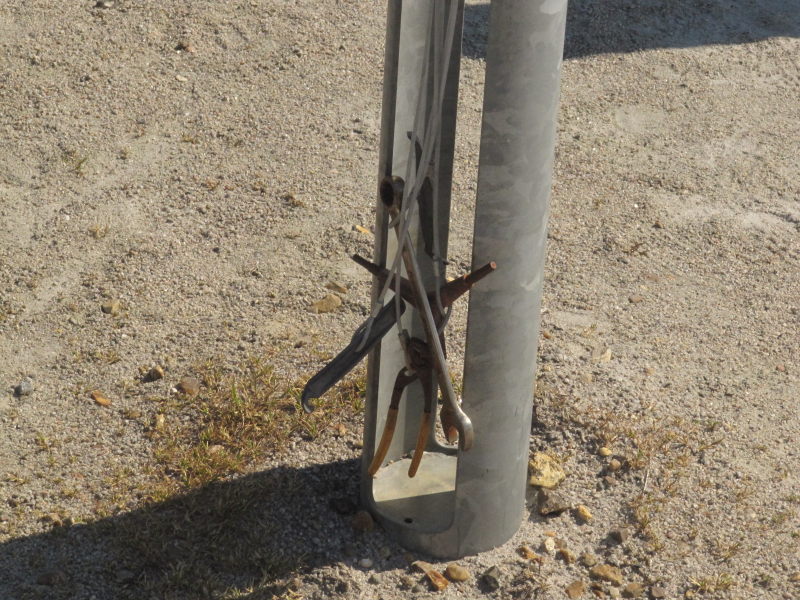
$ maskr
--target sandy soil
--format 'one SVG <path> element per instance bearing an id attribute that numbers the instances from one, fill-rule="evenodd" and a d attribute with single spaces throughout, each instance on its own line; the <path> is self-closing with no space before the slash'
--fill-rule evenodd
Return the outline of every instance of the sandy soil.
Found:
<path id="1" fill-rule="evenodd" d="M 326 436 L 318 445 L 297 441 L 294 452 L 255 469 L 279 490 L 286 473 L 310 489 L 272 496 L 283 512 L 257 505 L 286 527 L 261 542 L 312 556 L 288 593 L 253 567 L 225 567 L 225 593 L 200 585 L 145 593 L 148 573 L 113 546 L 114 519 L 137 519 L 136 512 L 53 532 L 53 513 L 81 522 L 114 493 L 113 477 L 144 478 L 152 456 L 145 426 L 134 416 L 205 359 L 236 369 L 248 356 L 264 354 L 288 380 L 321 366 L 323 356 L 340 348 L 368 310 L 369 282 L 347 256 L 371 253 L 373 215 L 384 21 L 384 3 L 347 0 L 266 0 L 181 3 L 174 0 L 58 3 L 30 0 L 0 6 L 0 518 L 0 597 L 9 598 L 272 597 L 402 598 L 435 595 L 408 570 L 402 551 L 379 531 L 362 538 L 326 503 L 343 489 L 353 491 L 356 430 L 347 440 Z M 531 517 L 505 547 L 460 561 L 474 576 L 439 597 L 562 598 L 568 583 L 591 580 L 586 564 L 539 549 L 549 531 L 575 556 L 590 552 L 623 572 L 623 584 L 597 588 L 609 598 L 636 591 L 625 585 L 641 582 L 645 596 L 786 599 L 800 597 L 800 417 L 800 168 L 800 5 L 796 0 L 676 2 L 574 0 L 570 8 L 550 231 L 533 448 L 561 457 L 568 475 L 560 489 L 566 505 L 585 504 L 595 517 L 585 524 L 570 511 L 544 518 L 531 497 Z M 488 3 L 468 2 L 462 71 L 451 249 L 455 272 L 467 266 L 478 147 Z M 347 287 L 341 309 L 322 315 L 309 310 L 331 280 Z M 175 550 L 184 557 L 208 551 L 205 531 Z M 165 364 L 166 379 L 144 386 L 140 369 Z M 479 575 L 493 565 L 500 568 L 500 589 L 488 590 Z M 522 543 L 546 556 L 537 569 L 516 553 Z M 102 389 L 114 402 L 105 410 L 87 396 L 90 389 Z M 463 332 L 463 306 L 453 323 L 453 353 Z M 621 544 L 608 534 L 620 526 L 631 534 Z M 23 380 L 32 384 L 32 394 L 14 395 Z M 597 455 L 604 443 L 613 456 Z"/>

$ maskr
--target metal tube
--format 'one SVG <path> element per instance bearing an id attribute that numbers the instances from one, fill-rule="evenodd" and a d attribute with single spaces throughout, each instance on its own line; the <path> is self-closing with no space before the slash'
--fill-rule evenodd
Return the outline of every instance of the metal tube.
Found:
<path id="1" fill-rule="evenodd" d="M 473 268 L 495 260 L 498 269 L 471 291 L 465 361 L 464 408 L 473 420 L 476 441 L 472 451 L 460 454 L 457 476 L 456 504 L 457 556 L 477 552 L 503 543 L 515 533 L 523 517 L 539 324 L 548 209 L 553 164 L 567 0 L 495 0 L 491 3 L 481 144 L 472 259 Z"/>

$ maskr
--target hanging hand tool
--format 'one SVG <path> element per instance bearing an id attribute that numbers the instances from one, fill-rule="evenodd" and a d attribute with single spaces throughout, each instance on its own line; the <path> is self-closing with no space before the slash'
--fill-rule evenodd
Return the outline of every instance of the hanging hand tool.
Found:
<path id="1" fill-rule="evenodd" d="M 452 444 L 458 439 L 460 449 L 466 451 L 472 446 L 474 435 L 470 419 L 463 411 L 453 389 L 446 358 L 444 337 L 440 329 L 446 317 L 445 312 L 457 298 L 465 293 L 478 281 L 493 271 L 497 267 L 492 261 L 473 272 L 446 283 L 430 293 L 425 290 L 416 257 L 410 249 L 410 238 L 406 232 L 406 240 L 398 240 L 404 265 L 409 278 L 405 278 L 358 255 L 352 256 L 353 260 L 373 274 L 380 284 L 398 292 L 400 297 L 383 307 L 378 314 L 361 325 L 352 338 L 350 344 L 308 382 L 300 399 L 306 413 L 315 410 L 311 400 L 319 397 L 349 372 L 389 331 L 406 308 L 405 302 L 412 304 L 420 314 L 426 340 L 411 337 L 403 330 L 401 340 L 406 357 L 406 364 L 396 376 L 383 433 L 368 471 L 372 476 L 376 473 L 386 456 L 395 430 L 400 401 L 406 387 L 417 380 L 422 384 L 424 398 L 424 408 L 416 444 L 409 470 L 410 478 L 415 475 L 423 455 L 431 428 L 430 421 L 436 402 L 434 374 L 443 393 L 444 401 L 440 416 L 446 439 Z M 394 223 L 398 238 L 403 234 L 399 220 L 404 184 L 400 177 L 386 177 L 380 187 L 381 197 Z"/>
<path id="2" fill-rule="evenodd" d="M 426 341 L 430 348 L 433 367 L 442 392 L 445 404 L 452 411 L 459 440 L 460 449 L 466 451 L 472 446 L 474 435 L 471 420 L 463 411 L 453 389 L 440 334 L 421 276 L 416 256 L 411 250 L 411 241 L 407 231 L 403 231 L 399 218 L 402 205 L 404 182 L 401 177 L 385 177 L 380 186 L 380 196 L 394 222 L 403 261 L 409 280 L 413 304 L 419 313 L 425 333 Z M 404 234 L 406 239 L 401 239 Z"/>
<path id="3" fill-rule="evenodd" d="M 367 321 L 358 328 L 347 347 L 340 352 L 334 359 L 308 381 L 301 396 L 301 402 L 305 412 L 311 413 L 315 408 L 311 400 L 320 397 L 354 368 L 373 346 L 381 340 L 396 322 L 396 308 L 392 303 L 382 309 L 371 323 Z M 405 304 L 400 300 L 400 313 L 405 312 Z"/>
<path id="4" fill-rule="evenodd" d="M 393 389 L 384 430 L 372 461 L 368 469 L 368 473 L 373 476 L 377 473 L 388 451 L 395 429 L 401 397 L 406 387 L 418 379 L 423 389 L 424 399 L 424 408 L 416 444 L 408 472 L 409 477 L 415 476 L 424 452 L 431 427 L 430 422 L 435 400 L 435 389 L 428 346 L 425 342 L 417 338 L 409 338 L 404 345 L 409 357 L 409 367 L 403 367 L 397 375 Z"/>

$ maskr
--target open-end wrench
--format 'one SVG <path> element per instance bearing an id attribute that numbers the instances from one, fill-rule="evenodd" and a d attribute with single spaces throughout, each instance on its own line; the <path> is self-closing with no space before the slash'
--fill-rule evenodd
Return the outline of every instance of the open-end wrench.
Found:
<path id="1" fill-rule="evenodd" d="M 430 348 L 432 361 L 445 402 L 449 408 L 459 436 L 459 448 L 463 451 L 470 450 L 474 440 L 474 433 L 471 421 L 461 408 L 454 391 L 438 330 L 419 269 L 415 254 L 411 250 L 411 238 L 405 231 L 406 239 L 398 239 L 397 243 L 400 248 L 414 299 L 413 303 L 419 312 L 425 333 L 426 340 Z M 381 182 L 380 191 L 381 198 L 395 224 L 395 230 L 399 238 L 403 235 L 398 217 L 402 202 L 404 183 L 400 177 L 387 177 Z"/>

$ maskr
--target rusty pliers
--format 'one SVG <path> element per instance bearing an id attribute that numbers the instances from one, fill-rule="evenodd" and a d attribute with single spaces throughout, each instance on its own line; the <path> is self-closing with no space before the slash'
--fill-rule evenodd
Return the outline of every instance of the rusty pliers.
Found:
<path id="1" fill-rule="evenodd" d="M 388 332 L 396 322 L 398 313 L 404 312 L 407 302 L 413 305 L 419 313 L 425 333 L 425 339 L 403 337 L 403 343 L 407 365 L 397 374 L 383 435 L 368 472 L 375 475 L 388 451 L 396 424 L 398 408 L 404 389 L 419 378 L 425 397 L 425 408 L 409 475 L 413 477 L 422 457 L 430 429 L 430 420 L 435 404 L 434 374 L 439 382 L 444 401 L 440 416 L 446 439 L 452 443 L 458 439 L 460 449 L 466 451 L 472 446 L 474 435 L 470 419 L 463 411 L 453 389 L 445 354 L 444 335 L 438 330 L 444 319 L 443 311 L 481 279 L 493 271 L 497 266 L 491 262 L 472 272 L 442 285 L 439 289 L 429 293 L 424 288 L 416 258 L 409 245 L 398 240 L 408 279 L 392 273 L 387 269 L 358 255 L 352 258 L 376 277 L 383 288 L 389 280 L 390 288 L 399 291 L 399 311 L 390 303 L 359 328 L 348 346 L 308 382 L 303 392 L 301 400 L 306 413 L 314 410 L 311 399 L 319 397 L 355 366 Z M 403 180 L 398 177 L 387 177 L 381 183 L 380 190 L 381 198 L 395 224 L 396 232 L 401 235 L 398 219 L 403 193 Z"/>
<path id="2" fill-rule="evenodd" d="M 426 444 L 430 429 L 430 417 L 434 404 L 434 388 L 432 375 L 435 374 L 442 392 L 444 402 L 441 414 L 442 425 L 447 439 L 453 443 L 457 437 L 461 450 L 467 450 L 472 446 L 474 435 L 471 421 L 462 409 L 453 389 L 446 358 L 444 337 L 439 328 L 444 318 L 443 310 L 447 308 L 476 282 L 496 268 L 495 263 L 490 263 L 476 271 L 444 285 L 438 290 L 429 294 L 424 287 L 415 255 L 410 249 L 410 240 L 397 239 L 408 278 L 401 278 L 398 283 L 395 275 L 362 259 L 357 261 L 375 274 L 382 283 L 391 277 L 390 288 L 399 289 L 401 298 L 412 304 L 419 313 L 425 333 L 425 341 L 414 338 L 406 339 L 403 345 L 406 356 L 407 367 L 401 370 L 396 379 L 385 428 L 377 450 L 368 471 L 372 476 L 376 473 L 384 459 L 390 445 L 396 421 L 399 402 L 404 388 L 418 378 L 422 383 L 424 395 L 424 409 L 415 450 L 409 470 L 410 478 L 415 475 Z M 398 218 L 403 197 L 404 183 L 400 177 L 387 177 L 381 182 L 380 196 L 394 222 L 398 238 L 403 235 Z"/>

